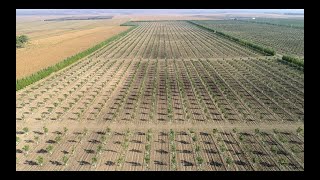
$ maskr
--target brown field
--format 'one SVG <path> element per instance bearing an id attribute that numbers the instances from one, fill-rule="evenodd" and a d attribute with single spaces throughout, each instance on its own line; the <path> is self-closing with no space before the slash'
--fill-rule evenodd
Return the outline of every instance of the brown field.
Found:
<path id="1" fill-rule="evenodd" d="M 16 136 L 21 139 L 16 141 L 16 167 L 18 171 L 24 170 L 100 171 L 140 171 L 144 170 L 167 171 L 304 171 L 304 132 L 296 132 L 299 127 L 304 128 L 304 72 L 292 65 L 286 64 L 276 56 L 267 56 L 184 21 L 139 22 L 137 27 L 121 38 L 98 50 L 87 57 L 44 79 L 16 92 Z M 39 156 L 44 158 L 43 167 L 36 161 Z M 69 158 L 64 166 L 63 157 Z M 43 127 L 49 128 L 47 134 Z M 30 150 L 24 150 L 28 144 Z M 22 129 L 29 127 L 28 132 Z M 46 149 L 51 145 L 53 150 Z"/>
<path id="2" fill-rule="evenodd" d="M 125 19 L 107 20 L 70 21 L 66 22 L 58 22 L 40 21 L 43 19 L 48 17 L 43 17 L 40 19 L 34 19 L 30 17 L 17 21 L 17 35 L 24 34 L 28 35 L 31 39 L 25 48 L 16 49 L 16 80 L 36 72 L 46 67 L 53 65 L 66 58 L 91 47 L 129 28 L 126 26 L 118 26 L 122 23 L 126 21 Z"/>

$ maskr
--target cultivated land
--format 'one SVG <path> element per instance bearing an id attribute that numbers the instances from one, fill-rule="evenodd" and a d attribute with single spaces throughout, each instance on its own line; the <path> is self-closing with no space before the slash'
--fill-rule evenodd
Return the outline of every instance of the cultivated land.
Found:
<path id="1" fill-rule="evenodd" d="M 204 26 L 215 30 L 220 31 L 232 36 L 242 39 L 271 48 L 277 51 L 278 53 L 288 55 L 293 55 L 299 57 L 304 57 L 304 28 L 295 28 L 283 26 L 274 25 L 257 23 L 252 22 L 229 20 L 223 20 L 221 21 L 192 21 L 198 24 L 204 25 Z M 278 23 L 283 21 L 279 20 L 278 22 L 275 20 L 270 22 Z"/>
<path id="2" fill-rule="evenodd" d="M 202 170 L 213 171 L 238 170 L 242 171 L 263 170 L 279 171 L 283 170 L 304 171 L 304 133 L 296 130 L 300 127 L 304 129 L 304 72 L 292 65 L 289 65 L 277 57 L 267 56 L 222 37 L 185 21 L 158 21 L 156 22 L 133 22 L 127 23 L 138 26 L 121 38 L 100 49 L 94 53 L 62 70 L 36 83 L 16 92 L 16 128 L 18 140 L 16 149 L 17 159 L 17 170 L 153 170 L 161 171 L 172 170 Z M 44 157 L 43 167 L 37 160 L 38 156 Z M 29 145 L 29 149 L 24 146 Z"/>
<path id="3" fill-rule="evenodd" d="M 47 67 L 55 64 L 77 53 L 85 50 L 119 33 L 128 29 L 130 27 L 120 26 L 119 25 L 127 20 L 122 19 L 100 20 L 88 20 L 50 21 L 46 21 L 30 18 L 21 19 L 17 19 L 17 35 L 24 34 L 30 37 L 30 41 L 25 48 L 20 48 L 16 50 L 16 80 L 29 75 Z"/>

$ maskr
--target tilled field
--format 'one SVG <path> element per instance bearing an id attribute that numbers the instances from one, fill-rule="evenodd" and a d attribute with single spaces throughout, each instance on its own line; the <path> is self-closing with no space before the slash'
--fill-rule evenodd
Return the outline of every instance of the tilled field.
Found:
<path id="1" fill-rule="evenodd" d="M 274 57 L 265 57 L 258 53 L 183 21 L 169 21 L 167 22 L 143 22 L 124 37 L 103 48 L 86 58 L 16 93 L 17 170 L 242 170 L 304 170 L 304 135 L 296 129 L 304 126 L 304 72 L 288 65 Z M 39 156 L 44 158 L 44 165 L 40 166 Z"/>

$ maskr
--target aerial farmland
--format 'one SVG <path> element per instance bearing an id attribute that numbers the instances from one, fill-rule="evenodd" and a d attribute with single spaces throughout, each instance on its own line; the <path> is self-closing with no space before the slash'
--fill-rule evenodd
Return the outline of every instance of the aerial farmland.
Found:
<path id="1" fill-rule="evenodd" d="M 250 14 L 245 18 L 226 18 L 219 13 L 211 16 L 193 15 L 151 15 L 98 16 L 102 19 L 83 17 L 54 16 L 45 21 L 34 18 L 28 21 L 17 21 L 17 35 L 25 34 L 29 35 L 30 41 L 21 48 L 17 48 L 16 113 L 16 171 L 304 171 L 304 38 L 303 19 L 294 20 L 286 17 L 276 18 L 272 15 L 267 18 L 258 18 L 253 21 Z M 35 46 L 43 41 L 47 46 Z M 29 31 L 24 27 L 28 24 L 32 27 Z M 31 67 L 25 65 L 34 62 Z M 56 51 L 49 50 L 56 47 Z"/>

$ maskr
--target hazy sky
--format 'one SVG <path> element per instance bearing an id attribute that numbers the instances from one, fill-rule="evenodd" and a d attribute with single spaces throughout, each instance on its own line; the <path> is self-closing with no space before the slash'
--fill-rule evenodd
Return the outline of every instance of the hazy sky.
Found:
<path id="1" fill-rule="evenodd" d="M 173 14 L 177 13 L 186 14 L 197 14 L 220 13 L 244 13 L 248 12 L 255 13 L 304 13 L 304 9 L 17 9 L 16 12 L 17 15 L 27 15 L 56 14 L 54 15 L 63 14 L 85 14 L 83 13 L 90 14 L 106 13 L 121 14 Z"/>

